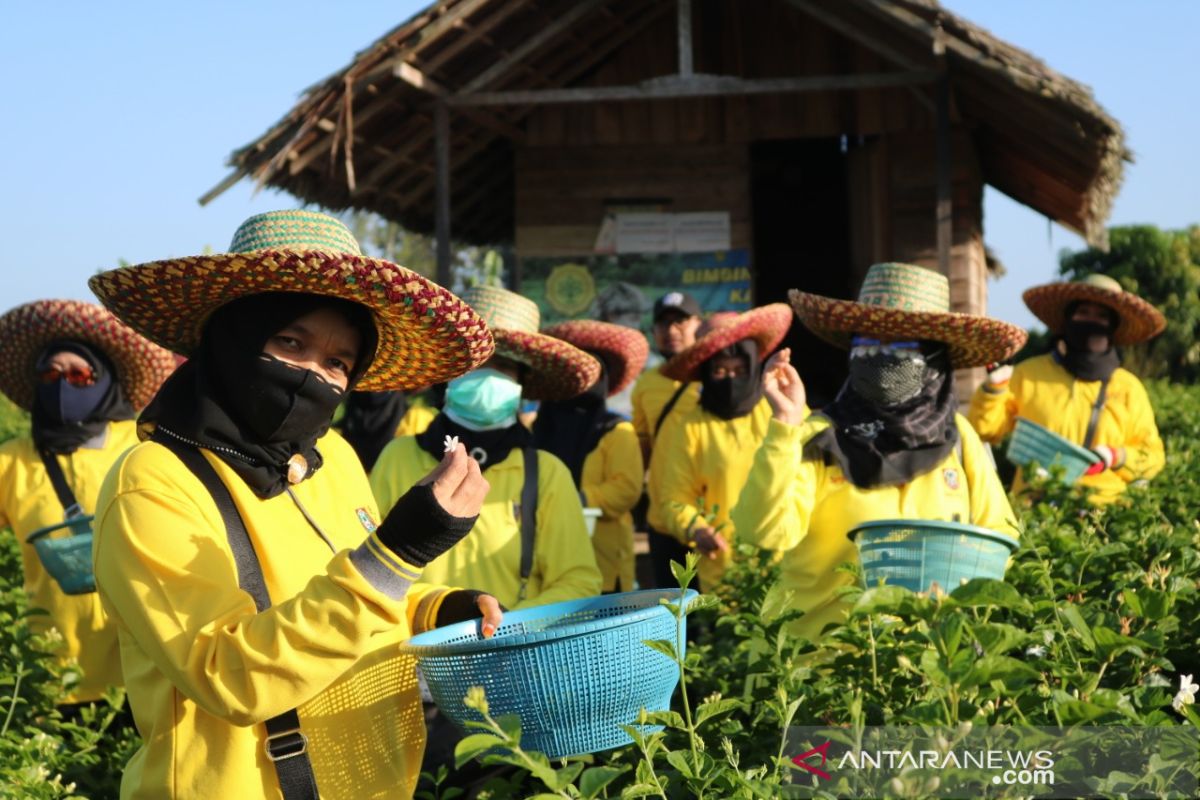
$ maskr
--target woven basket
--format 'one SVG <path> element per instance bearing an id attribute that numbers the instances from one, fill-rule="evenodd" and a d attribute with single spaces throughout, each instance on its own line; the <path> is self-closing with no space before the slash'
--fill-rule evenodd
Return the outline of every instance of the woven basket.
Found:
<path id="1" fill-rule="evenodd" d="M 92 551 L 93 535 L 91 527 L 93 515 L 81 515 L 57 524 L 41 528 L 28 535 L 26 541 L 33 545 L 44 567 L 59 585 L 64 593 L 70 595 L 85 594 L 96 590 L 92 564 Z M 65 535 L 50 537 L 55 533 L 65 533 Z"/>
<path id="2" fill-rule="evenodd" d="M 1098 457 L 1090 451 L 1075 444 L 1042 426 L 1027 419 L 1018 417 L 1006 454 L 1009 461 L 1020 466 L 1034 463 L 1045 470 L 1055 465 L 1063 467 L 1062 481 L 1072 485 L 1085 473 L 1088 468 L 1099 461 Z"/>
<path id="3" fill-rule="evenodd" d="M 679 678 L 678 666 L 665 655 L 643 644 L 648 640 L 678 641 L 676 618 L 659 600 L 680 601 L 679 590 L 650 590 L 593 597 L 505 613 L 502 624 L 491 640 L 480 637 L 478 620 L 447 626 L 415 636 L 402 646 L 402 651 L 417 658 L 422 675 L 438 708 L 461 728 L 470 720 L 478 721 L 481 717 L 462 703 L 470 687 L 484 687 L 492 717 L 515 713 L 522 722 L 521 747 L 557 758 L 596 752 L 629 744 L 631 739 L 621 726 L 634 724 L 642 708 L 652 711 L 667 710 Z M 695 590 L 687 590 L 685 603 L 696 597 Z M 655 726 L 641 726 L 646 733 L 661 730 Z M 680 637 L 678 645 L 684 648 L 687 637 Z"/>
<path id="4" fill-rule="evenodd" d="M 856 526 L 848 535 L 857 545 L 865 586 L 872 587 L 882 582 L 903 587 L 915 592 L 931 591 L 935 582 L 939 590 L 949 592 L 975 577 L 1003 579 L 1008 559 L 1018 544 L 1015 539 L 978 526 L 949 522 L 917 520 L 880 520 Z"/>

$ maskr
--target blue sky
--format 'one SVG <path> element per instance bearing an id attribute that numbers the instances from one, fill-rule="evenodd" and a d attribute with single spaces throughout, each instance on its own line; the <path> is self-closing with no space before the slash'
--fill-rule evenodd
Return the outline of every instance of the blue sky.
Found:
<path id="1" fill-rule="evenodd" d="M 223 248 L 237 225 L 253 212 L 296 205 L 292 198 L 240 183 L 204 209 L 195 200 L 225 175 L 224 158 L 275 122 L 307 87 L 348 63 L 355 53 L 425 4 L 411 0 L 334 3 L 305 0 L 220 1 L 189 4 L 150 2 L 8 4 L 0 31 L 0 66 L 5 79 L 0 158 L 0 309 L 41 297 L 90 298 L 85 279 L 122 258 L 134 262 Z M 1200 163 L 1190 146 L 1200 127 L 1200 91 L 1195 86 L 1194 37 L 1200 26 L 1200 3 L 1183 0 L 943 0 L 946 5 L 1093 88 L 1099 101 L 1123 124 L 1138 161 L 1130 166 L 1111 221 L 1177 227 L 1200 221 Z M 1058 249 L 1082 244 L 1075 236 L 991 190 L 985 200 L 985 237 L 1007 265 L 1010 275 L 991 285 L 992 314 L 1023 324 L 1033 321 L 1018 298 L 1025 287 L 1054 278 Z"/>

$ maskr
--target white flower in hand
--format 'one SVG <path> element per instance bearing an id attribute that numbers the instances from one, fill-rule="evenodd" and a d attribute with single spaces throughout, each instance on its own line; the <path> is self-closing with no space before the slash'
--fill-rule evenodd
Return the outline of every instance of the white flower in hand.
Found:
<path id="1" fill-rule="evenodd" d="M 459 442 L 458 436 L 447 435 L 444 439 L 444 452 L 449 453 L 457 449 Z"/>
<path id="2" fill-rule="evenodd" d="M 1191 705 L 1195 703 L 1197 691 L 1200 686 L 1193 682 L 1193 675 L 1180 675 L 1180 688 L 1172 702 L 1172 707 L 1178 712 L 1182 712 L 1183 706 L 1187 705 Z"/>

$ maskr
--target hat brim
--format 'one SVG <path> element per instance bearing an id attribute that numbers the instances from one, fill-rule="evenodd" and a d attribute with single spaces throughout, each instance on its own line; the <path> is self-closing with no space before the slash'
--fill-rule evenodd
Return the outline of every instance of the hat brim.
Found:
<path id="1" fill-rule="evenodd" d="M 529 368 L 529 373 L 522 378 L 523 395 L 526 399 L 541 401 L 565 400 L 577 396 L 585 391 L 599 378 L 601 366 L 597 359 L 565 341 L 541 333 L 496 329 L 493 333 L 496 345 L 496 354 L 522 363 Z"/>
<path id="2" fill-rule="evenodd" d="M 148 339 L 185 356 L 198 346 L 206 321 L 220 306 L 243 296 L 271 292 L 306 293 L 341 298 L 362 304 L 372 311 L 379 335 L 375 357 L 355 388 L 364 391 L 408 390 L 446 381 L 481 365 L 493 353 L 493 340 L 484 321 L 461 299 L 421 275 L 384 260 L 349 254 L 265 249 L 244 253 L 218 254 L 164 260 L 103 272 L 91 278 L 88 284 L 107 309 Z"/>
<path id="3" fill-rule="evenodd" d="M 742 313 L 729 323 L 716 328 L 704 335 L 692 345 L 672 357 L 660 370 L 663 375 L 673 380 L 688 382 L 700 380 L 700 367 L 716 353 L 744 339 L 755 339 L 760 358 L 764 359 L 779 346 L 789 329 L 792 321 L 792 311 L 785 303 L 775 303 Z"/>
<path id="4" fill-rule="evenodd" d="M 1166 325 L 1165 317 L 1160 311 L 1147 301 L 1129 292 L 1118 292 L 1078 282 L 1058 282 L 1030 288 L 1023 293 L 1023 299 L 1030 310 L 1052 333 L 1061 334 L 1066 326 L 1066 307 L 1074 302 L 1090 302 L 1102 305 L 1113 310 L 1120 318 L 1120 323 L 1113 335 L 1113 345 L 1118 346 L 1134 345 L 1149 340 L 1163 331 Z"/>
<path id="5" fill-rule="evenodd" d="M 592 320 L 577 320 L 560 323 L 545 329 L 543 333 L 565 341 L 587 352 L 599 354 L 610 368 L 608 397 L 618 394 L 632 384 L 644 367 L 649 355 L 649 343 L 641 331 L 626 326 Z"/>
<path id="6" fill-rule="evenodd" d="M 36 389 L 36 365 L 46 346 L 57 340 L 71 340 L 84 343 L 102 352 L 112 363 L 126 399 L 136 411 L 144 407 L 175 368 L 175 360 L 171 353 L 144 338 L 108 311 L 95 304 L 72 300 L 41 300 L 15 307 L 0 318 L 0 390 L 22 409 L 32 411 Z"/>
<path id="7" fill-rule="evenodd" d="M 1024 344 L 1029 334 L 1017 325 L 986 317 L 952 312 L 930 312 L 899 309 L 865 304 L 855 301 L 837 299 L 791 290 L 788 298 L 797 316 L 815 335 L 842 349 L 849 349 L 852 336 L 856 334 L 890 340 L 904 339 L 936 341 L 946 343 L 951 364 L 956 368 L 969 368 L 1002 362 L 1015 354 Z"/>

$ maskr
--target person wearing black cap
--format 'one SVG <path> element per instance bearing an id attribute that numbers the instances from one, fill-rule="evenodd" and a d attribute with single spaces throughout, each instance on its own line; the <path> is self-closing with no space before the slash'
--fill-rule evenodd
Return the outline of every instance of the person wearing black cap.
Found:
<path id="1" fill-rule="evenodd" d="M 699 404 L 699 382 L 685 383 L 666 377 L 657 366 L 642 373 L 634 386 L 632 396 L 633 425 L 642 449 L 644 463 L 648 464 L 655 436 L 667 415 L 687 413 Z M 701 322 L 699 302 L 687 292 L 671 291 L 658 298 L 653 307 L 653 335 L 655 346 L 664 363 L 693 344 Z M 654 568 L 654 586 L 665 587 L 675 585 L 669 564 L 673 560 L 684 562 L 687 549 L 672 537 L 649 530 L 650 553 Z M 640 529 L 644 528 L 645 503 L 640 503 L 635 512 Z"/>

